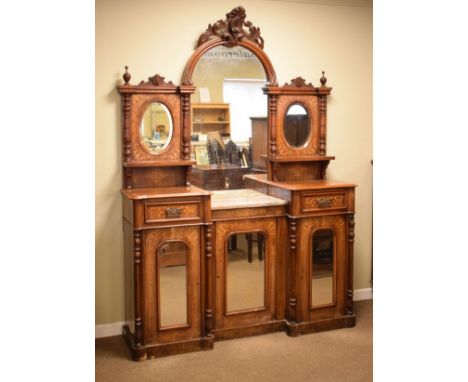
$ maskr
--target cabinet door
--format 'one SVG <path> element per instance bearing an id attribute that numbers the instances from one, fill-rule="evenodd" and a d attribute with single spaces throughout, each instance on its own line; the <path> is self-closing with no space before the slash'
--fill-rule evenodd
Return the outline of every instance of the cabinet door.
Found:
<path id="1" fill-rule="evenodd" d="M 301 219 L 299 224 L 298 265 L 295 280 L 297 285 L 299 316 L 299 321 L 306 321 L 327 318 L 345 314 L 347 275 L 347 243 L 346 216 L 342 215 Z"/>
<path id="2" fill-rule="evenodd" d="M 186 227 L 164 228 L 145 231 L 143 266 L 144 336 L 147 343 L 176 341 L 200 337 L 201 333 L 200 318 L 201 314 L 200 301 L 200 291 L 201 287 L 200 276 L 200 227 Z"/>
<path id="3" fill-rule="evenodd" d="M 216 329 L 224 329 L 268 322 L 275 319 L 275 311 L 276 275 L 275 271 L 276 257 L 276 218 L 254 219 L 242 221 L 216 222 L 215 245 L 216 283 L 215 287 L 216 321 Z"/>

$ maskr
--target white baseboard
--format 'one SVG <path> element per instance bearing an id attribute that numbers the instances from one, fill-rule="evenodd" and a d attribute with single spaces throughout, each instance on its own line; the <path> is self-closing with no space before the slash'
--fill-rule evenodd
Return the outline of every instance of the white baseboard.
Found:
<path id="1" fill-rule="evenodd" d="M 354 301 L 368 300 L 373 299 L 373 295 L 372 290 L 371 288 L 366 288 L 364 289 L 354 290 L 353 298 L 353 302 Z"/>
<path id="2" fill-rule="evenodd" d="M 115 336 L 123 334 L 122 333 L 122 326 L 126 323 L 122 321 L 123 322 L 117 322 L 108 324 L 96 325 L 95 328 L 95 338 L 99 338 Z"/>
<path id="3" fill-rule="evenodd" d="M 122 321 L 123 322 L 117 322 L 108 324 L 96 325 L 95 328 L 95 338 L 99 338 L 115 336 L 122 334 L 122 326 L 126 323 Z M 356 301 L 367 300 L 372 299 L 372 288 L 366 288 L 364 289 L 354 290 L 353 300 Z"/>

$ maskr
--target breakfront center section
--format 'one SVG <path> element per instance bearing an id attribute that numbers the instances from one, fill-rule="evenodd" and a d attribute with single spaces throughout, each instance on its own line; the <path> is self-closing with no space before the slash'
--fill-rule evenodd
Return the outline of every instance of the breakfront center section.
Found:
<path id="1" fill-rule="evenodd" d="M 219 191 L 212 196 L 212 215 L 214 231 L 214 245 L 215 251 L 213 296 L 215 313 L 213 331 L 215 339 L 225 339 L 282 330 L 284 326 L 285 292 L 285 243 L 283 239 L 286 232 L 286 201 L 248 189 L 232 191 Z M 229 208 L 236 200 L 237 204 L 235 209 Z"/>

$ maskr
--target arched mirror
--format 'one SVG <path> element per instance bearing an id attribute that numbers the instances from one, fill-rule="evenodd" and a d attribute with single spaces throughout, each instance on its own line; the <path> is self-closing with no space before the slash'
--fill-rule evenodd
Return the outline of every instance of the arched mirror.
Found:
<path id="1" fill-rule="evenodd" d="M 310 117 L 306 109 L 302 104 L 295 103 L 290 105 L 286 113 L 283 126 L 284 134 L 285 139 L 290 146 L 295 147 L 300 147 L 304 145 L 307 141 L 310 135 L 311 131 Z"/>
<path id="2" fill-rule="evenodd" d="M 267 98 L 262 89 L 267 83 L 267 77 L 262 63 L 254 53 L 242 46 L 229 47 L 218 45 L 205 52 L 197 62 L 192 75 L 192 82 L 197 88 L 192 98 L 192 157 L 197 163 L 192 174 L 192 184 L 209 190 L 243 188 L 242 176 L 253 171 L 254 156 L 266 155 L 267 146 Z M 255 130 L 260 118 L 263 137 L 254 141 L 251 137 L 259 135 Z"/>
<path id="3" fill-rule="evenodd" d="M 171 241 L 165 243 L 159 247 L 157 254 L 158 265 L 159 293 L 159 318 L 160 328 L 178 325 L 188 324 L 187 305 L 187 277 L 188 249 L 186 244 L 181 241 Z"/>
<path id="4" fill-rule="evenodd" d="M 229 236 L 227 241 L 226 274 L 226 311 L 231 312 L 242 311 L 261 308 L 265 306 L 265 254 L 266 242 L 265 235 L 260 232 L 250 232 L 239 234 L 233 234 Z"/>
<path id="5" fill-rule="evenodd" d="M 166 149 L 171 139 L 173 132 L 173 125 L 171 115 L 169 111 L 165 105 L 159 102 L 152 102 L 147 108 L 144 113 L 141 121 L 140 130 L 141 142 L 151 153 L 156 154 L 160 153 Z"/>
<path id="6" fill-rule="evenodd" d="M 317 230 L 312 237 L 311 270 L 311 283 L 310 294 L 311 308 L 314 308 L 333 304 L 335 300 L 335 274 L 334 270 L 335 256 L 335 243 L 334 234 L 331 229 Z"/>

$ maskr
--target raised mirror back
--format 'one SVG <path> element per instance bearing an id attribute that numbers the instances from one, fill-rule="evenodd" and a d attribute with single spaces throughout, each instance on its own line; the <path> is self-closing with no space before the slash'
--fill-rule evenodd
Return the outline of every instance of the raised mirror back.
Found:
<path id="1" fill-rule="evenodd" d="M 267 143 L 267 117 L 268 113 L 267 98 L 262 89 L 267 83 L 266 73 L 258 57 L 249 50 L 241 46 L 237 46 L 230 48 L 220 45 L 207 51 L 196 64 L 192 77 L 192 82 L 198 88 L 192 98 L 192 132 L 191 145 L 192 157 L 197 163 L 191 174 L 191 184 L 210 190 L 243 188 L 242 176 L 253 171 L 253 155 L 260 151 L 266 155 Z M 258 119 L 263 119 L 263 138 L 256 142 L 252 141 L 253 125 Z"/>

